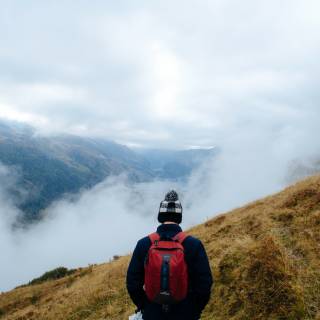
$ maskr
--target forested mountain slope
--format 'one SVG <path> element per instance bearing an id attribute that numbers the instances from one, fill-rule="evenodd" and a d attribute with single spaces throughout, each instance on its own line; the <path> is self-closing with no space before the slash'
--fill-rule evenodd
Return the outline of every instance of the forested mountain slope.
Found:
<path id="1" fill-rule="evenodd" d="M 46 209 L 52 202 L 67 194 L 75 194 L 84 189 L 88 189 L 110 176 L 116 176 L 122 174 L 127 176 L 130 183 L 144 182 L 156 179 L 169 179 L 174 181 L 187 178 L 193 170 L 209 157 L 215 154 L 216 150 L 184 150 L 180 151 L 170 150 L 142 150 L 138 151 L 117 143 L 103 139 L 68 135 L 42 136 L 38 135 L 33 128 L 19 123 L 5 122 L 0 120 L 0 163 L 8 167 L 18 179 L 10 188 L 9 193 L 17 207 L 24 213 L 24 220 L 29 221 L 38 219 L 42 210 Z"/>

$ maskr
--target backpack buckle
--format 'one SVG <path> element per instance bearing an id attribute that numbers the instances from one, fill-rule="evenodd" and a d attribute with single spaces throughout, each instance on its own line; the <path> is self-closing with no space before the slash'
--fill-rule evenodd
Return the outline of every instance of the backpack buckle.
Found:
<path id="1" fill-rule="evenodd" d="M 168 313 L 169 311 L 169 305 L 163 304 L 162 306 L 162 310 L 164 313 Z"/>

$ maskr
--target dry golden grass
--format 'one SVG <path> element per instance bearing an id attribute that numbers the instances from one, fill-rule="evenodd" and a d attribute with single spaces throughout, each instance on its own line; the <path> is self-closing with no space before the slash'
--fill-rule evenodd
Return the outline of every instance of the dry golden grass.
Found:
<path id="1" fill-rule="evenodd" d="M 243 319 L 320 319 L 320 175 L 305 180 L 279 193 L 214 218 L 188 231 L 191 234 L 201 239 L 206 247 L 215 280 L 212 297 L 203 314 L 202 320 Z M 125 290 L 125 274 L 130 257 L 126 256 L 109 263 L 82 269 L 71 275 L 62 279 L 50 281 L 38 285 L 19 288 L 7 293 L 0 295 L 0 318 L 8 320 L 47 320 L 75 320 L 86 319 L 90 320 L 107 319 L 119 320 L 126 319 L 135 310 Z"/>

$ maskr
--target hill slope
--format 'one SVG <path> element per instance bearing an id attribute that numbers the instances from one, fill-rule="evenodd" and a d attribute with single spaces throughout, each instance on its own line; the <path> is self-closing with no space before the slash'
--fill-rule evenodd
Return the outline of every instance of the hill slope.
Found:
<path id="1" fill-rule="evenodd" d="M 215 283 L 211 300 L 204 313 L 202 319 L 206 320 L 211 319 L 320 319 L 320 176 L 314 176 L 279 193 L 217 217 L 188 231 L 202 240 L 206 247 L 215 278 Z M 95 320 L 102 319 L 126 319 L 134 309 L 125 291 L 125 273 L 130 257 L 126 256 L 109 263 L 78 270 L 73 274 L 58 280 L 47 281 L 37 285 L 22 287 L 0 295 L 0 311 L 1 319 L 53 319 L 57 320 L 62 319 L 76 320 L 85 319 Z"/>

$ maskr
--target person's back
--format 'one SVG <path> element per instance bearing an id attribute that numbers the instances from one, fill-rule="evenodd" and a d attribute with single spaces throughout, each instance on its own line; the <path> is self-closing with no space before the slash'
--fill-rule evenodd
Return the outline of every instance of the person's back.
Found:
<path id="1" fill-rule="evenodd" d="M 142 311 L 144 320 L 160 320 L 164 319 L 171 320 L 198 320 L 204 308 L 209 301 L 212 283 L 212 276 L 207 256 L 201 241 L 191 236 L 186 237 L 182 244 L 184 249 L 184 257 L 186 262 L 188 273 L 188 290 L 187 295 L 184 299 L 177 303 L 168 305 L 162 305 L 148 299 L 145 290 L 145 265 L 149 250 L 152 244 L 150 237 L 148 236 L 139 240 L 134 251 L 127 273 L 127 288 L 130 296 L 138 309 Z M 179 225 L 182 219 L 182 208 L 177 195 L 174 191 L 167 194 L 165 200 L 161 202 L 158 219 L 161 224 L 157 229 L 160 239 L 171 240 L 182 231 Z"/>

